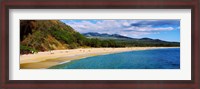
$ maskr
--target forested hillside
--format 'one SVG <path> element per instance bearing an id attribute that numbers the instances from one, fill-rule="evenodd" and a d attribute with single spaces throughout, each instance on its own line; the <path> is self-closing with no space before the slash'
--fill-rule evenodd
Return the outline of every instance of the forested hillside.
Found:
<path id="1" fill-rule="evenodd" d="M 21 20 L 20 23 L 20 53 L 28 53 L 31 51 L 44 51 L 60 49 L 64 49 L 75 48 L 80 46 L 84 46 L 84 42 L 86 38 L 82 35 L 69 26 L 59 21 L 55 20 Z"/>

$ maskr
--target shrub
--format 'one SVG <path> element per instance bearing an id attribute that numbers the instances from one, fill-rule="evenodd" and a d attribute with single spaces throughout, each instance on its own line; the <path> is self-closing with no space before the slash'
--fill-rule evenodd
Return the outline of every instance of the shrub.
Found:
<path id="1" fill-rule="evenodd" d="M 20 45 L 20 54 L 26 54 L 30 53 L 35 54 L 33 53 L 37 53 L 39 52 L 35 49 L 31 48 L 27 46 Z"/>

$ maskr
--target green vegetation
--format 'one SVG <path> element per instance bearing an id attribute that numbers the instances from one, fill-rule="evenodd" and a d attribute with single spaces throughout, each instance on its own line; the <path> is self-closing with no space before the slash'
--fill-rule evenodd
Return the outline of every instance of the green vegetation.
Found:
<path id="1" fill-rule="evenodd" d="M 91 38 L 87 38 L 83 35 L 78 32 L 77 32 L 71 27 L 57 20 L 21 20 L 20 23 L 20 54 L 35 53 L 36 53 L 39 51 L 48 51 L 60 49 L 72 49 L 82 47 L 124 47 L 143 46 L 167 46 L 165 47 L 174 46 L 179 46 L 179 43 L 175 42 L 170 42 L 146 40 L 135 40 L 127 39 L 129 40 L 123 39 L 125 40 L 119 39 L 107 39 Z"/>
<path id="2" fill-rule="evenodd" d="M 172 46 L 177 47 L 178 47 L 181 45 L 177 42 L 172 42 L 158 41 L 151 41 L 143 40 L 145 41 L 141 40 L 116 40 L 117 43 L 121 46 L 130 47 L 134 47 L 132 46 L 137 47 L 153 47 L 151 46 L 158 47 L 174 47 Z"/>
<path id="3" fill-rule="evenodd" d="M 20 45 L 20 52 L 21 54 L 34 53 L 38 53 L 38 50 L 31 48 L 26 46 Z"/>
<path id="4" fill-rule="evenodd" d="M 59 21 L 55 20 L 21 20 L 20 23 L 20 45 L 23 45 L 22 49 L 20 49 L 20 53 L 22 54 L 27 53 L 31 53 L 31 51 L 26 49 L 23 48 L 26 47 L 41 51 L 49 51 L 59 49 L 71 49 L 81 47 L 88 47 L 88 40 L 86 37 L 79 33 L 69 26 Z"/>

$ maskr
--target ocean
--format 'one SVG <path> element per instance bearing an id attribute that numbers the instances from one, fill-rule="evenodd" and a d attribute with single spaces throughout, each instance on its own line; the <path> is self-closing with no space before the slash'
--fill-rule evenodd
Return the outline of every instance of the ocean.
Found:
<path id="1" fill-rule="evenodd" d="M 180 48 L 165 48 L 161 49 L 152 49 L 148 50 L 132 51 L 119 53 L 103 55 L 95 56 L 81 59 L 72 61 L 67 63 L 62 64 L 51 67 L 49 68 L 52 69 L 180 69 Z"/>

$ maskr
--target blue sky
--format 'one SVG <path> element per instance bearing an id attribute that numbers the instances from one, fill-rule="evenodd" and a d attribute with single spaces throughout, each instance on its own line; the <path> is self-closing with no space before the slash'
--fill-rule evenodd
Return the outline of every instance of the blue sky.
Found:
<path id="1" fill-rule="evenodd" d="M 167 41 L 173 41 L 180 42 L 180 20 L 59 20 L 61 21 L 75 29 L 77 31 L 81 33 L 94 32 L 103 33 L 114 34 L 118 34 L 134 38 L 142 38 L 146 37 L 154 39 L 159 39 Z"/>

